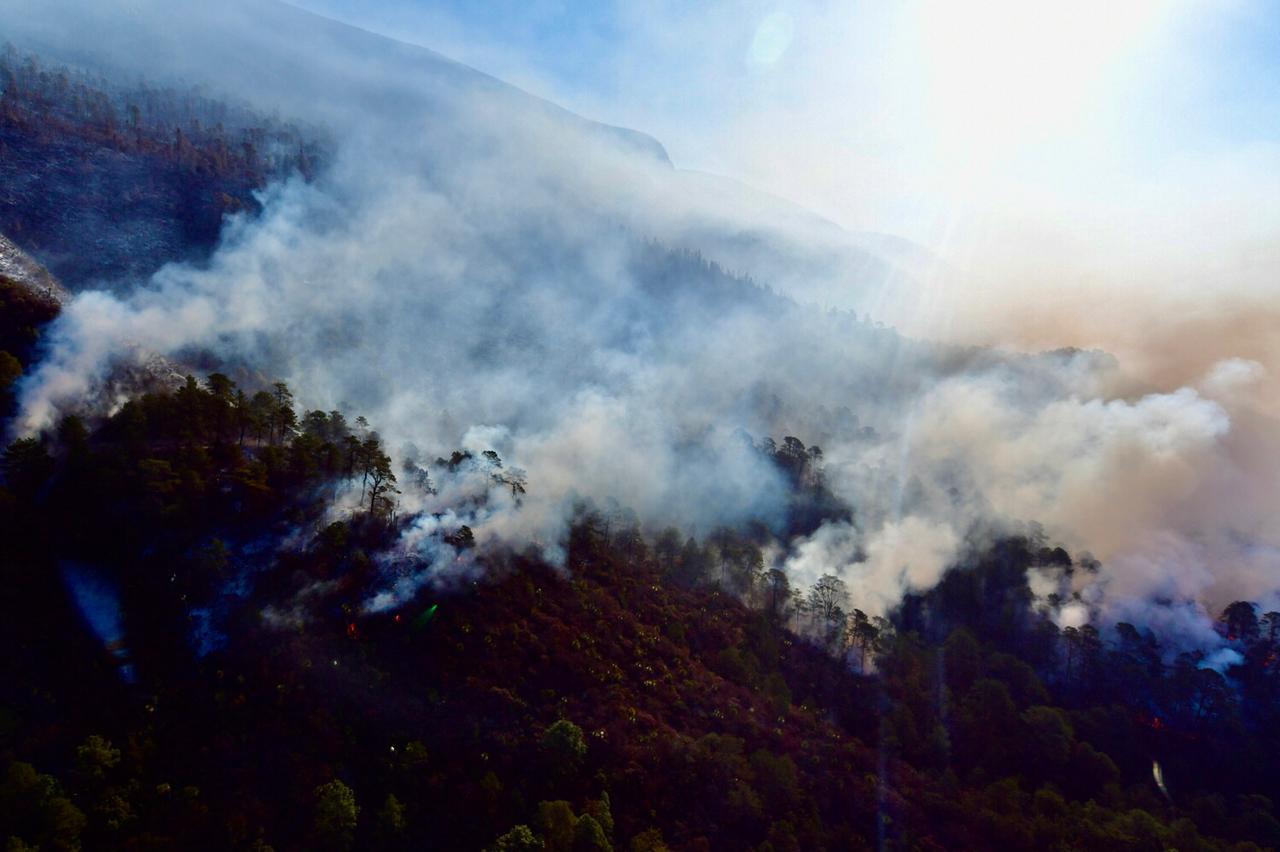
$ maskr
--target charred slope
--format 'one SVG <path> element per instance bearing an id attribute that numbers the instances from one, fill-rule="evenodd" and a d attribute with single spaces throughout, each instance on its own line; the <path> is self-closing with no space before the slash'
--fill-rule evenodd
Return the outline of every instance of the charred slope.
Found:
<path id="1" fill-rule="evenodd" d="M 198 91 L 119 85 L 71 67 L 43 64 L 39 58 L 8 48 L 0 56 L 0 229 L 22 244 L 71 287 L 145 279 L 166 262 L 203 259 L 216 245 L 225 216 L 260 209 L 253 193 L 271 181 L 297 173 L 309 178 L 325 154 L 320 134 L 206 97 Z"/>

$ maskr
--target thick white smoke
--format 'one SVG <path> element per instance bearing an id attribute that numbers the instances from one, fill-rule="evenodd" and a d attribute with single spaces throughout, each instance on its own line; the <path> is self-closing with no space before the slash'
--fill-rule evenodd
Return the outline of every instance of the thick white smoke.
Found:
<path id="1" fill-rule="evenodd" d="M 814 533 L 793 543 L 791 556 L 784 563 L 790 577 L 803 586 L 826 574 L 833 574 L 843 580 L 852 592 L 853 603 L 869 615 L 884 616 L 897 605 L 905 593 L 926 591 L 935 585 L 955 559 L 960 539 L 946 521 L 933 521 L 913 515 L 898 521 L 890 520 L 867 535 L 848 522 L 826 523 Z"/>
<path id="2" fill-rule="evenodd" d="M 820 569 L 854 566 L 844 574 L 855 590 L 878 574 L 877 548 L 896 554 L 884 582 L 871 582 L 866 600 L 873 612 L 894 604 L 902 592 L 930 585 L 940 576 L 933 541 L 956 543 L 954 531 L 972 529 L 989 520 L 1042 523 L 1051 537 L 1101 559 L 1098 572 L 1077 572 L 1065 586 L 1052 576 L 1032 573 L 1032 590 L 1043 600 L 1056 593 L 1063 601 L 1056 617 L 1065 626 L 1079 626 L 1091 611 L 1108 621 L 1135 620 L 1180 637 L 1190 646 L 1216 643 L 1207 617 L 1236 598 L 1273 601 L 1280 570 L 1280 539 L 1275 526 L 1280 500 L 1267 484 L 1276 474 L 1277 446 L 1261 417 L 1249 407 L 1248 386 L 1260 378 L 1260 365 L 1236 360 L 1221 363 L 1197 387 L 1111 398 L 1103 389 L 1118 378 L 1068 362 L 1057 372 L 1065 386 L 1045 395 L 1023 374 L 1000 369 L 949 376 L 910 401 L 899 436 L 870 450 L 835 447 L 828 454 L 834 490 L 854 506 L 888 506 L 891 513 L 879 532 L 866 537 L 821 530 L 799 549 L 789 565 L 812 579 Z M 913 559 L 900 557 L 906 525 L 914 527 L 905 539 Z M 886 486 L 899 490 L 886 502 Z"/>

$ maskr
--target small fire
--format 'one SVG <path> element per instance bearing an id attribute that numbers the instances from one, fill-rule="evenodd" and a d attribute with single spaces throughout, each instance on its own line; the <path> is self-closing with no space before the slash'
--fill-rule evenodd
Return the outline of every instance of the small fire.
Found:
<path id="1" fill-rule="evenodd" d="M 359 635 L 357 626 L 353 621 L 347 625 L 346 632 L 349 639 L 358 639 Z"/>
<path id="2" fill-rule="evenodd" d="M 1157 731 L 1164 730 L 1166 725 L 1160 717 L 1155 715 L 1148 715 L 1144 713 L 1139 713 L 1137 719 L 1138 723 Z"/>

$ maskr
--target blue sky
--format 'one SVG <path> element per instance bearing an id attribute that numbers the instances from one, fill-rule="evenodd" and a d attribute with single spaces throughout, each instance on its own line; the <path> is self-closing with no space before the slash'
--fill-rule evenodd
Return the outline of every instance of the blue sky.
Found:
<path id="1" fill-rule="evenodd" d="M 502 77 L 522 77 L 527 82 L 539 80 L 543 95 L 555 98 L 559 94 L 588 86 L 603 97 L 618 93 L 610 90 L 610 54 L 626 37 L 617 4 L 609 0 L 579 3 L 501 0 L 480 3 L 451 0 L 433 3 L 422 0 L 304 0 L 296 4 L 365 28 L 428 46 Z"/>

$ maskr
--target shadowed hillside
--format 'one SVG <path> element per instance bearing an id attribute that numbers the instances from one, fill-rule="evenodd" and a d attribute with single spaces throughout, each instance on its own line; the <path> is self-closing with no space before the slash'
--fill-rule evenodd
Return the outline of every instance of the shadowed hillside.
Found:
<path id="1" fill-rule="evenodd" d="M 254 192 L 271 181 L 297 172 L 310 179 L 324 152 L 320 134 L 207 97 L 198 91 L 113 84 L 100 77 L 67 67 L 42 64 L 39 58 L 7 47 L 0 55 L 0 230 L 38 257 L 74 289 L 97 282 L 140 282 L 166 262 L 203 259 L 216 245 L 225 216 L 259 210 Z"/>

